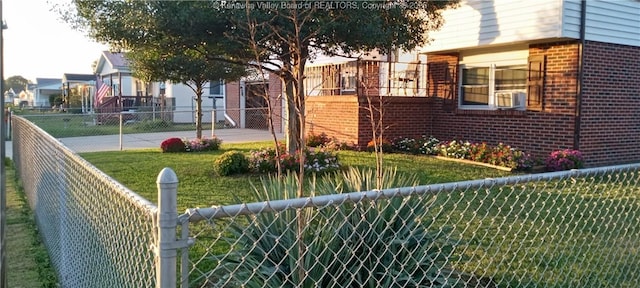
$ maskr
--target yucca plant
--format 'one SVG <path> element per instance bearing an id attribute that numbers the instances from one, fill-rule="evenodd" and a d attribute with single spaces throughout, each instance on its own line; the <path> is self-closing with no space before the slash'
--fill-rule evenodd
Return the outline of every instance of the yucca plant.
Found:
<path id="1" fill-rule="evenodd" d="M 434 196 L 411 196 L 386 199 L 368 200 L 357 203 L 345 203 L 318 208 L 291 209 L 275 213 L 271 212 L 248 216 L 244 225 L 235 220 L 231 225 L 231 236 L 228 240 L 232 245 L 232 252 L 215 258 L 220 263 L 212 272 L 211 282 L 216 282 L 215 287 L 424 287 L 451 287 L 456 279 L 449 279 L 450 272 L 445 267 L 453 249 L 446 230 L 440 227 L 429 230 L 432 222 L 438 215 L 430 210 Z M 309 188 L 319 195 L 371 190 L 376 184 L 375 170 L 349 170 L 313 181 Z M 268 201 L 295 197 L 299 183 L 292 174 L 281 179 L 269 178 L 262 181 L 262 187 L 254 191 L 258 199 Z M 416 178 L 396 174 L 395 170 L 387 170 L 383 172 L 385 188 L 415 186 Z"/>

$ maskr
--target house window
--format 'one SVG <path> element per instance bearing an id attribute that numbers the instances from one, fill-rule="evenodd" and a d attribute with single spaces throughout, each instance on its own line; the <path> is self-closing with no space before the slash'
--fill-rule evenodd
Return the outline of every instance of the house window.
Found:
<path id="1" fill-rule="evenodd" d="M 490 85 L 489 68 L 464 68 L 462 71 L 462 86 L 461 93 L 462 105 L 489 105 L 490 101 L 489 96 L 488 98 Z"/>
<path id="2" fill-rule="evenodd" d="M 493 64 L 470 66 L 464 65 L 461 67 L 460 104 L 462 108 L 475 109 L 515 109 L 542 110 L 544 75 L 544 56 L 533 56 L 529 58 L 528 65 L 510 65 L 500 66 Z"/>
<path id="3" fill-rule="evenodd" d="M 356 61 L 353 61 L 342 65 L 340 73 L 340 79 L 341 87 L 340 85 L 342 91 L 355 91 L 357 83 L 357 65 Z"/>
<path id="4" fill-rule="evenodd" d="M 524 102 L 527 85 L 527 73 L 526 66 L 509 66 L 499 67 L 491 64 L 489 67 L 466 67 L 462 69 L 461 105 L 497 108 L 524 108 Z M 503 99 L 507 97 L 510 99 Z"/>
<path id="5" fill-rule="evenodd" d="M 223 80 L 212 80 L 214 81 L 210 81 L 210 95 L 223 95 L 223 90 L 224 84 Z"/>
<path id="6" fill-rule="evenodd" d="M 342 84 L 342 90 L 345 91 L 355 91 L 356 87 L 356 77 L 355 72 L 351 73 L 347 72 L 342 75 L 342 80 L 341 78 Z"/>

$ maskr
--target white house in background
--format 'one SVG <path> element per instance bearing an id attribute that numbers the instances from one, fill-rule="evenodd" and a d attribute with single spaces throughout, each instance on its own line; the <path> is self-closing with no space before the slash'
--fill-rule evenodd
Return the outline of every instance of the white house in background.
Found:
<path id="1" fill-rule="evenodd" d="M 62 79 L 56 78 L 36 78 L 36 83 L 28 84 L 25 91 L 24 91 L 22 99 L 28 102 L 28 106 L 36 108 L 49 108 L 53 105 L 50 101 L 51 96 L 56 95 L 62 95 Z"/>
<path id="2" fill-rule="evenodd" d="M 122 96 L 124 109 L 134 109 L 138 106 L 153 106 L 174 111 L 174 122 L 183 123 L 195 123 L 195 93 L 186 85 L 180 83 L 162 82 L 147 83 L 134 77 L 124 53 L 103 51 L 95 68 L 95 72 L 103 82 L 111 87 L 110 92 L 103 103 L 116 96 Z M 211 122 L 211 112 L 215 106 L 218 111 L 223 111 L 225 107 L 225 85 L 223 81 L 213 81 L 206 84 L 202 97 L 203 123 Z M 217 121 L 224 121 L 224 113 L 217 113 Z"/>

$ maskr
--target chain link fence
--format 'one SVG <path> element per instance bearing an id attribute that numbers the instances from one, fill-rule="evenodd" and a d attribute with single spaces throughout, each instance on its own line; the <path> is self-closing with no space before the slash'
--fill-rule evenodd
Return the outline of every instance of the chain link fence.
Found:
<path id="1" fill-rule="evenodd" d="M 156 242 L 154 239 L 156 206 L 134 193 L 97 169 L 42 130 L 23 118 L 13 116 L 13 159 L 30 206 L 35 212 L 37 226 L 49 253 L 52 263 L 58 274 L 61 287 L 154 287 L 156 275 L 153 246 Z"/>
<path id="2" fill-rule="evenodd" d="M 189 252 L 189 273 L 183 275 L 183 287 L 638 287 L 640 283 L 640 208 L 639 165 L 631 165 L 433 185 L 339 194 L 330 194 L 302 199 L 278 200 L 220 207 L 190 209 L 180 217 L 195 241 Z M 273 188 L 282 199 L 288 196 L 287 185 L 280 183 Z"/>
<path id="3" fill-rule="evenodd" d="M 37 222 L 63 287 L 277 287 L 640 287 L 640 186 L 640 164 L 618 166 L 379 190 L 359 189 L 357 185 L 317 180 L 312 198 L 296 198 L 297 184 L 290 178 L 265 183 L 254 195 L 263 202 L 190 209 L 178 216 L 175 200 L 159 200 L 158 208 L 102 173 L 32 123 L 19 117 L 13 117 L 14 161 L 31 206 L 36 212 Z M 170 177 L 162 195 L 177 195 L 177 176 Z M 374 181 L 376 176 L 364 175 L 356 181 Z"/>
<path id="4" fill-rule="evenodd" d="M 71 113 L 15 111 L 16 115 L 26 118 L 76 152 L 83 152 L 134 149 L 158 147 L 163 140 L 172 137 L 192 139 L 196 138 L 196 124 L 197 112 L 190 107 L 178 107 L 174 110 L 166 111 L 152 111 L 148 106 L 126 111 L 113 113 L 75 114 Z M 268 124 L 267 108 L 250 108 L 248 109 L 204 110 L 202 114 L 202 137 L 207 138 L 215 136 L 224 140 L 227 136 L 241 133 L 247 141 L 269 139 L 272 131 Z M 275 115 L 275 126 L 273 130 L 278 135 L 282 134 L 282 120 L 280 115 Z M 100 136 L 92 138 L 90 142 L 87 136 Z M 211 119 L 218 119 L 213 124 Z"/>

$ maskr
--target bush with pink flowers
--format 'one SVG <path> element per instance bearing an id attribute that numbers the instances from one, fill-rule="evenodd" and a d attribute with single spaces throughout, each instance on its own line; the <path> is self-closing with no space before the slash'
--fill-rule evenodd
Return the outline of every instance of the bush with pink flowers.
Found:
<path id="1" fill-rule="evenodd" d="M 188 139 L 183 139 L 175 137 L 164 140 L 161 144 L 161 149 L 163 153 L 172 152 L 190 152 L 213 151 L 218 150 L 222 142 L 220 138 L 214 137 L 208 138 L 204 137 L 200 138 Z"/>
<path id="2" fill-rule="evenodd" d="M 584 168 L 584 161 L 582 153 L 580 151 L 571 149 L 555 150 L 546 158 L 545 162 L 546 170 L 549 171 L 559 171 Z"/>

